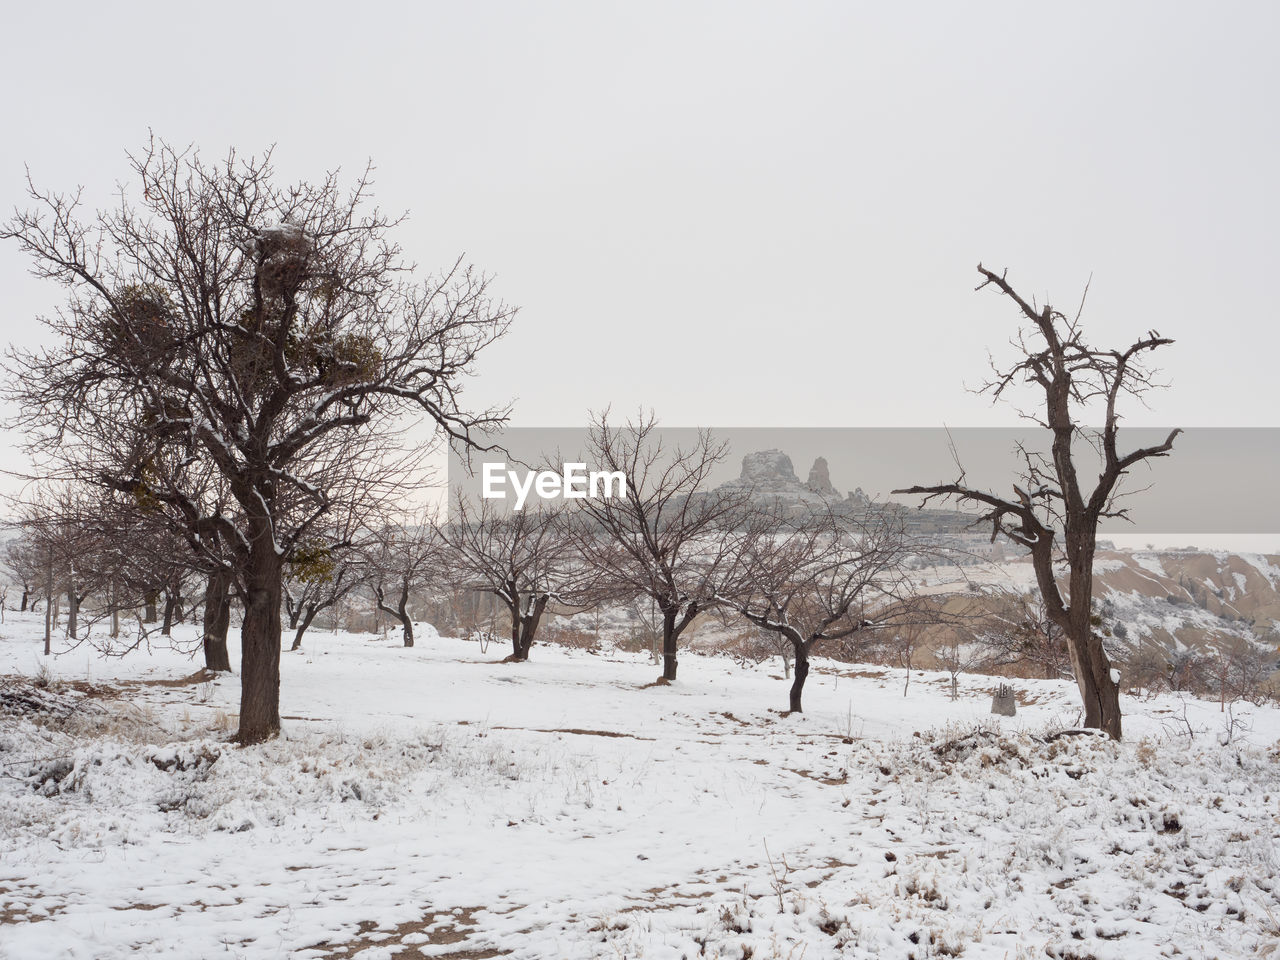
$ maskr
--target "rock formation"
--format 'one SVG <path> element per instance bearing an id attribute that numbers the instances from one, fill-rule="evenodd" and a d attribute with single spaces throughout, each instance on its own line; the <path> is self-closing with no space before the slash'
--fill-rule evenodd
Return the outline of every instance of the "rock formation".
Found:
<path id="1" fill-rule="evenodd" d="M 839 496 L 831 481 L 828 464 L 825 458 L 820 456 L 815 461 L 809 472 L 806 486 L 812 492 L 835 498 Z"/>
<path id="2" fill-rule="evenodd" d="M 789 455 L 777 449 L 752 452 L 744 456 L 739 478 L 720 485 L 723 490 L 750 490 L 754 498 L 778 503 L 791 510 L 819 509 L 840 499 L 830 481 L 825 459 L 819 458 L 810 471 L 808 483 L 800 482 Z"/>

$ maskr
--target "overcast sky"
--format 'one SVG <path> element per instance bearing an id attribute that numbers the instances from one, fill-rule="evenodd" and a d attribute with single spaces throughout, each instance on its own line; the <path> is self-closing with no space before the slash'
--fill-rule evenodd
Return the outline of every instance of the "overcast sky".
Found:
<path id="1" fill-rule="evenodd" d="M 279 171 L 291 177 L 376 162 L 379 201 L 412 214 L 400 240 L 416 261 L 434 269 L 464 251 L 522 311 L 509 337 L 485 356 L 471 394 L 477 403 L 515 397 L 517 426 L 582 424 L 586 408 L 652 406 L 666 425 L 975 425 L 1008 423 L 1011 415 L 965 393 L 1012 331 L 1017 317 L 990 290 L 974 294 L 976 263 L 1005 267 L 1025 291 L 1073 308 L 1092 273 L 1087 321 L 1096 342 L 1125 342 L 1153 327 L 1179 341 L 1163 358 L 1171 389 L 1131 416 L 1136 424 L 1275 426 L 1280 189 L 1280 6 L 1271 3 L 871 4 L 456 3 L 446 4 L 21 4 L 4 12 L 0 209 L 22 202 L 23 163 L 48 186 L 83 185 L 100 200 L 125 173 L 123 151 L 155 133 L 213 154 L 276 145 Z M 54 304 L 58 291 L 28 277 L 16 246 L 0 246 L 0 302 L 6 334 L 28 344 L 38 334 L 30 319 Z"/>

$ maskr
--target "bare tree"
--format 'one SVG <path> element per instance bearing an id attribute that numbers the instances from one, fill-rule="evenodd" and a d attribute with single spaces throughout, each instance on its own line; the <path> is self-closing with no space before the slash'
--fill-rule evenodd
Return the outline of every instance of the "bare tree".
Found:
<path id="1" fill-rule="evenodd" d="M 183 616 L 182 600 L 193 578 L 206 575 L 199 557 L 157 517 L 131 497 L 93 486 L 36 484 L 14 507 L 21 518 L 34 579 L 49 578 L 66 597 L 68 643 L 73 645 L 87 641 L 105 653 L 118 655 L 137 648 L 150 631 L 143 629 L 144 618 L 139 619 L 140 635 L 133 644 L 119 645 L 122 615 L 132 617 L 143 604 L 150 606 L 159 594 L 165 597 L 165 615 L 158 629 L 162 636 L 170 637 L 173 624 Z M 228 670 L 225 624 L 217 647 L 205 638 L 206 668 Z M 94 631 L 98 622 L 109 620 L 109 640 Z M 37 566 L 48 563 L 47 572 L 41 572 Z"/>
<path id="2" fill-rule="evenodd" d="M 785 638 L 793 649 L 794 672 L 789 695 L 789 710 L 801 713 L 803 688 L 810 671 L 810 658 L 818 644 L 845 640 L 891 624 L 904 609 L 909 587 L 906 563 L 910 551 L 900 518 L 883 511 L 858 518 L 829 513 L 804 516 L 797 520 L 773 517 L 760 510 L 733 544 L 738 566 L 721 597 L 752 624 Z"/>
<path id="3" fill-rule="evenodd" d="M 911 674 L 915 664 L 915 660 L 920 651 L 926 637 L 927 624 L 923 619 L 910 617 L 894 628 L 883 642 L 882 647 L 890 661 L 904 670 L 904 682 L 903 697 L 908 696 Z"/>
<path id="4" fill-rule="evenodd" d="M 43 566 L 38 549 L 28 536 L 20 536 L 16 539 L 12 540 L 5 545 L 4 556 L 4 565 L 22 590 L 19 612 L 26 612 L 35 600 Z"/>
<path id="5" fill-rule="evenodd" d="M 231 673 L 228 642 L 233 594 L 235 590 L 234 557 L 217 532 L 207 531 L 200 539 L 198 549 L 193 549 L 189 537 L 167 517 L 164 510 L 152 499 L 144 486 L 127 495 L 135 516 L 126 520 L 138 531 L 129 538 L 131 563 L 125 576 L 126 596 L 140 597 L 146 606 L 145 622 L 158 620 L 158 598 L 165 596 L 166 620 L 173 618 L 174 571 L 181 567 L 183 578 L 203 579 L 201 640 L 206 670 Z M 240 522 L 235 500 L 214 464 L 191 461 L 184 465 L 185 476 L 173 485 L 182 488 L 209 513 L 230 516 L 234 524 Z"/>
<path id="6" fill-rule="evenodd" d="M 16 526 L 21 532 L 18 539 L 10 544 L 7 556 L 11 568 L 19 572 L 24 584 L 24 609 L 29 591 L 31 595 L 30 609 L 34 611 L 42 598 L 45 602 L 45 625 L 43 641 L 43 652 L 47 657 L 52 651 L 52 637 L 55 624 L 54 598 L 56 567 L 55 545 L 52 538 L 46 533 L 46 526 L 37 510 L 34 514 L 28 513 L 26 519 L 17 521 Z"/>
<path id="7" fill-rule="evenodd" d="M 203 595 L 201 633 L 206 669 L 218 672 L 230 672 L 231 668 L 228 641 L 231 617 L 231 591 L 234 580 L 229 568 L 224 565 L 213 565 L 208 572 Z"/>
<path id="8" fill-rule="evenodd" d="M 116 516 L 123 546 L 111 577 L 112 636 L 119 635 L 119 615 L 141 604 L 145 606 L 144 622 L 160 622 L 162 635 L 170 635 L 173 624 L 188 609 L 195 610 L 194 593 L 199 596 L 202 612 L 200 637 L 205 669 L 216 672 L 231 672 L 228 639 L 233 583 L 232 558 L 215 535 L 206 536 L 200 550 L 193 550 L 190 543 L 145 496 L 128 496 Z M 233 502 L 225 495 L 215 500 L 219 512 L 234 513 Z M 163 616 L 158 610 L 158 599 L 164 598 Z"/>
<path id="9" fill-rule="evenodd" d="M 301 649 L 303 637 L 320 613 L 337 605 L 358 586 L 360 574 L 359 562 L 351 551 L 336 551 L 326 545 L 318 545 L 310 550 L 300 549 L 289 563 L 284 591 L 284 600 L 289 629 L 293 630 L 294 634 L 290 649 L 294 651 Z"/>
<path id="10" fill-rule="evenodd" d="M 1274 649 L 1265 649 L 1249 639 L 1237 636 L 1225 638 L 1219 642 L 1206 665 L 1209 678 L 1219 698 L 1221 711 L 1226 712 L 1231 704 L 1242 699 L 1259 705 L 1270 697 L 1266 682 L 1277 668 L 1277 656 Z"/>
<path id="11" fill-rule="evenodd" d="M 283 590 L 285 609 L 289 629 L 295 631 L 290 651 L 300 650 L 304 635 L 321 612 L 334 607 L 356 589 L 367 575 L 366 563 L 370 534 L 362 525 L 363 517 L 358 509 L 346 509 L 339 503 L 325 520 L 312 540 L 300 546 L 288 562 Z"/>
<path id="12" fill-rule="evenodd" d="M 551 601 L 570 606 L 583 606 L 593 601 L 594 569 L 582 561 L 569 535 L 562 509 L 542 506 L 509 512 L 498 510 L 489 499 L 473 504 L 460 494 L 453 502 L 450 519 L 443 532 L 448 548 L 448 578 L 455 587 L 492 593 L 506 606 L 510 617 L 512 649 L 507 661 L 526 662 L 544 612 Z"/>
<path id="13" fill-rule="evenodd" d="M 980 639 L 996 659 L 1005 664 L 1024 663 L 1033 667 L 1049 680 L 1071 676 L 1071 662 L 1064 631 L 1049 615 L 1042 596 L 1037 593 L 1006 593 L 992 596 L 993 611 L 980 631 Z"/>
<path id="14" fill-rule="evenodd" d="M 947 628 L 932 651 L 936 664 L 949 674 L 951 700 L 958 700 L 958 676 L 962 673 L 981 671 L 994 665 L 995 653 L 968 629 L 954 626 Z"/>
<path id="15" fill-rule="evenodd" d="M 1212 669 L 1215 658 L 1206 653 L 1192 649 L 1179 649 L 1170 652 L 1166 663 L 1167 679 L 1170 690 L 1177 692 L 1187 691 L 1197 693 L 1203 693 L 1213 690 Z"/>
<path id="16" fill-rule="evenodd" d="M 738 638 L 728 650 L 731 657 L 742 666 L 750 665 L 755 666 L 776 656 L 782 660 L 783 668 L 783 679 L 791 680 L 793 651 L 790 641 L 779 633 L 753 626 L 746 634 Z"/>
<path id="17" fill-rule="evenodd" d="M 67 614 L 67 640 L 73 645 L 81 641 L 81 606 L 90 594 L 100 589 L 111 574 L 112 553 L 119 529 L 108 497 L 90 496 L 91 492 L 72 484 L 44 483 L 27 492 L 26 497 L 15 504 L 26 539 L 31 543 L 33 556 L 42 560 L 50 600 L 55 589 L 65 597 Z M 51 641 L 53 618 L 46 616 L 46 646 Z"/>
<path id="18" fill-rule="evenodd" d="M 475 432 L 502 422 L 503 411 L 470 412 L 459 404 L 458 389 L 482 348 L 504 333 L 513 311 L 491 300 L 485 278 L 457 263 L 438 278 L 416 283 L 389 233 L 398 221 L 368 206 L 368 172 L 345 191 L 334 174 L 319 182 L 277 186 L 269 159 L 230 155 L 216 164 L 155 141 L 129 160 L 141 193 L 83 220 L 78 197 L 29 189 L 35 209 L 17 213 L 0 231 L 32 256 L 34 272 L 69 288 L 66 306 L 43 322 L 57 341 L 51 348 L 13 353 L 16 389 L 32 451 L 72 477 L 144 498 L 195 549 L 217 564 L 229 555 L 236 590 L 244 601 L 239 742 L 257 743 L 279 732 L 280 615 L 284 567 L 336 502 L 387 499 L 405 479 L 403 465 L 391 459 L 396 419 L 412 408 L 457 446 L 476 445 Z M 190 463 L 211 463 L 236 508 L 224 512 L 206 487 L 191 484 Z"/>
<path id="19" fill-rule="evenodd" d="M 404 647 L 412 647 L 414 643 L 412 600 L 415 593 L 436 585 L 442 578 L 442 564 L 445 547 L 436 510 L 422 509 L 400 520 L 383 522 L 370 536 L 363 563 L 368 586 L 374 598 L 376 609 L 393 617 L 401 626 Z"/>
<path id="20" fill-rule="evenodd" d="M 967 485 L 963 471 L 954 483 L 911 487 L 893 492 L 925 495 L 922 505 L 936 496 L 982 506 L 994 539 L 1001 535 L 1029 551 L 1049 617 L 1064 631 L 1084 707 L 1086 727 L 1102 729 L 1117 740 L 1121 737 L 1120 685 L 1100 636 L 1091 623 L 1093 563 L 1100 520 L 1127 515 L 1116 502 L 1120 481 L 1137 465 L 1169 454 L 1179 430 L 1173 430 L 1163 442 L 1122 452 L 1119 445 L 1120 399 L 1140 396 L 1156 384 L 1145 362 L 1151 352 L 1172 342 L 1152 331 L 1123 349 L 1098 349 L 1087 344 L 1080 326 L 1080 311 L 1072 319 L 1046 303 L 1041 309 L 1018 294 L 1005 277 L 980 265 L 981 289 L 990 285 L 1014 302 L 1031 327 L 1031 340 L 1021 335 L 1015 342 L 1022 357 L 1009 368 L 995 368 L 995 377 L 982 389 L 998 400 L 1012 384 L 1030 383 L 1042 393 L 1043 405 L 1032 419 L 1051 434 L 1051 453 L 1046 456 L 1023 449 L 1025 469 L 1011 499 Z M 1097 482 L 1090 490 L 1080 482 L 1079 460 L 1083 443 L 1090 443 L 1100 462 Z M 1059 589 L 1054 567 L 1059 555 L 1058 535 L 1067 569 L 1067 593 Z M 1084 419 L 1097 411 L 1103 426 L 1094 432 L 1083 427 Z"/>
<path id="21" fill-rule="evenodd" d="M 584 499 L 577 531 L 584 554 L 600 572 L 602 582 L 622 593 L 651 598 L 662 620 L 663 682 L 676 680 L 678 639 L 700 613 L 715 607 L 722 577 L 732 561 L 727 534 L 746 505 L 746 498 L 708 489 L 712 470 L 727 456 L 726 444 L 716 441 L 708 431 L 701 431 L 689 449 L 667 448 L 658 433 L 654 415 L 642 413 L 619 429 L 610 424 L 606 413 L 595 418 L 588 440 L 588 455 L 596 470 L 626 474 L 625 496 Z"/>

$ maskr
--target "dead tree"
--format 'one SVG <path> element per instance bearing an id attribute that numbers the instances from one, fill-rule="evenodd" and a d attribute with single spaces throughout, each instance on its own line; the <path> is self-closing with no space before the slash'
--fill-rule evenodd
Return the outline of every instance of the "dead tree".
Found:
<path id="1" fill-rule="evenodd" d="M 696 617 L 720 602 L 717 598 L 722 575 L 731 561 L 728 534 L 747 505 L 746 497 L 709 489 L 711 472 L 727 456 L 727 446 L 702 430 L 689 448 L 667 448 L 659 435 L 654 415 L 642 414 L 619 429 L 610 424 L 606 413 L 594 419 L 587 445 L 587 456 L 593 469 L 626 474 L 624 497 L 584 498 L 576 531 L 584 556 L 599 570 L 602 584 L 622 595 L 650 597 L 662 620 L 663 682 L 676 680 L 678 639 Z"/>
<path id="2" fill-rule="evenodd" d="M 334 174 L 317 183 L 278 186 L 269 159 L 230 155 L 216 164 L 156 142 L 130 160 L 139 193 L 84 219 L 78 197 L 29 190 L 35 209 L 17 213 L 0 231 L 31 255 L 34 272 L 69 289 L 65 308 L 42 320 L 57 342 L 50 349 L 14 353 L 11 365 L 30 449 L 60 473 L 146 499 L 198 553 L 216 541 L 218 557 L 230 556 L 236 591 L 244 602 L 239 742 L 257 743 L 278 733 L 282 586 L 285 566 L 336 503 L 403 496 L 407 473 L 390 455 L 398 439 L 393 424 L 410 409 L 458 447 L 478 446 L 477 433 L 502 422 L 505 411 L 469 411 L 459 403 L 458 385 L 474 368 L 479 351 L 504 333 L 513 312 L 490 298 L 486 278 L 457 263 L 438 277 L 417 282 L 390 234 L 398 221 L 370 206 L 368 173 L 345 190 Z M 225 512 L 189 480 L 191 462 L 211 463 L 235 508 Z"/>
<path id="3" fill-rule="evenodd" d="M 821 643 L 844 641 L 894 624 L 910 607 L 908 600 L 910 587 L 906 566 L 911 551 L 900 518 L 886 511 L 855 518 L 831 513 L 811 515 L 792 520 L 760 512 L 747 522 L 732 546 L 737 562 L 720 598 L 758 628 L 783 636 L 793 649 L 794 669 L 789 694 L 789 711 L 801 713 L 803 689 L 810 671 L 810 657 Z"/>
<path id="4" fill-rule="evenodd" d="M 1098 349 L 1087 343 L 1080 325 L 1080 311 L 1072 318 L 1046 304 L 1040 308 L 1017 293 L 1005 277 L 980 265 L 979 291 L 990 284 L 1014 303 L 1031 326 L 1031 336 L 1014 340 L 1022 357 L 1009 368 L 995 368 L 995 377 L 981 389 L 999 400 L 1015 384 L 1029 383 L 1042 394 L 1043 403 L 1031 418 L 1052 436 L 1049 456 L 1022 449 L 1025 468 L 1010 498 L 968 486 L 963 469 L 956 482 L 899 489 L 895 493 L 924 495 L 922 506 L 936 496 L 983 507 L 983 519 L 991 524 L 993 541 L 1001 535 L 1030 552 L 1040 592 L 1052 621 L 1066 634 L 1072 665 L 1084 707 L 1086 727 L 1102 729 L 1117 740 L 1121 737 L 1120 684 L 1099 634 L 1091 624 L 1093 566 L 1099 523 L 1106 518 L 1126 517 L 1128 511 L 1116 504 L 1119 482 L 1136 466 L 1169 454 L 1179 430 L 1173 430 L 1162 443 L 1121 452 L 1119 443 L 1120 403 L 1123 398 L 1139 397 L 1156 384 L 1146 362 L 1150 352 L 1173 342 L 1153 331 L 1123 349 Z M 1098 479 L 1091 490 L 1080 478 L 1082 447 L 1087 443 L 1099 459 Z M 1067 568 L 1066 593 L 1060 589 L 1054 566 L 1060 556 Z M 1093 431 L 1082 425 L 1091 414 L 1101 417 L 1102 427 Z"/>

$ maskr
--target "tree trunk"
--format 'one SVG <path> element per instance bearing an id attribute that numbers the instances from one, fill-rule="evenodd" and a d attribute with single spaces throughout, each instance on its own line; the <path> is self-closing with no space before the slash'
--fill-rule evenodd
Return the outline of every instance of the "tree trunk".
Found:
<path id="1" fill-rule="evenodd" d="M 402 624 L 404 643 L 404 647 L 414 647 L 413 623 L 408 609 L 409 601 L 409 585 L 407 581 L 403 584 L 398 606 L 398 615 Z"/>
<path id="2" fill-rule="evenodd" d="M 161 633 L 165 636 L 171 636 L 171 631 L 174 620 L 175 608 L 175 598 L 173 594 L 166 590 L 163 612 L 163 619 Z"/>
<path id="3" fill-rule="evenodd" d="M 397 607 L 393 609 L 385 604 L 384 595 L 380 586 L 374 586 L 375 608 L 375 627 L 377 624 L 376 611 L 382 611 L 394 617 L 402 624 L 404 647 L 414 647 L 414 638 L 412 622 L 408 609 L 409 585 L 406 581 L 402 588 Z"/>
<path id="4" fill-rule="evenodd" d="M 512 652 L 508 659 L 513 660 L 521 660 L 521 618 L 518 598 L 508 605 L 511 619 L 511 632 Z"/>
<path id="5" fill-rule="evenodd" d="M 20 612 L 26 612 L 28 608 L 30 591 L 28 587 L 24 586 L 21 601 Z"/>
<path id="6" fill-rule="evenodd" d="M 803 712 L 802 701 L 803 688 L 810 670 L 808 654 L 801 645 L 795 645 L 795 652 L 793 677 L 789 697 L 789 708 L 791 712 L 798 713 Z"/>
<path id="7" fill-rule="evenodd" d="M 158 602 L 158 596 L 153 590 L 146 595 L 145 600 L 144 616 L 143 619 L 145 623 L 155 623 L 158 619 L 158 612 L 157 608 Z"/>
<path id="8" fill-rule="evenodd" d="M 534 600 L 532 609 L 529 613 L 519 618 L 518 627 L 514 632 L 515 647 L 512 659 L 518 662 L 526 662 L 542 615 L 549 599 L 544 596 Z"/>
<path id="9" fill-rule="evenodd" d="M 1117 741 L 1122 738 L 1122 729 L 1119 699 L 1119 685 L 1112 680 L 1110 663 L 1101 647 L 1100 639 L 1086 626 L 1085 640 L 1077 641 L 1085 648 L 1094 648 L 1091 652 L 1085 654 L 1083 663 L 1077 671 L 1077 682 L 1085 709 L 1084 727 L 1102 730 Z"/>
<path id="10" fill-rule="evenodd" d="M 51 639 L 53 627 L 53 571 L 52 556 L 50 550 L 46 570 L 46 598 L 44 655 L 48 656 L 51 652 Z"/>
<path id="11" fill-rule="evenodd" d="M 231 672 L 228 648 L 228 633 L 230 621 L 230 576 L 226 571 L 218 570 L 209 576 L 205 589 L 203 620 L 203 644 L 206 669 L 219 672 Z"/>
<path id="12" fill-rule="evenodd" d="M 67 634 L 69 638 L 73 640 L 77 639 L 78 623 L 78 609 L 79 605 L 74 585 L 74 583 L 68 587 L 67 593 L 68 605 L 68 617 Z"/>
<path id="13" fill-rule="evenodd" d="M 410 648 L 414 646 L 414 634 L 412 621 L 404 603 L 402 603 L 399 612 L 399 616 L 402 624 L 403 636 L 403 647 Z"/>
<path id="14" fill-rule="evenodd" d="M 676 678 L 678 665 L 677 660 L 677 634 L 675 629 L 677 610 L 674 606 L 663 610 L 663 670 L 662 679 L 672 683 Z"/>
<path id="15" fill-rule="evenodd" d="M 250 518 L 250 555 L 247 573 L 244 618 L 241 630 L 242 651 L 241 672 L 241 711 L 238 741 L 243 744 L 256 744 L 276 736 L 280 730 L 279 703 L 281 640 L 281 623 L 280 614 L 283 584 L 283 563 L 275 548 L 269 521 L 265 518 Z"/>
<path id="16" fill-rule="evenodd" d="M 1091 619 L 1093 548 L 1087 541 L 1072 545 L 1073 536 L 1068 536 L 1068 550 L 1071 555 L 1070 589 L 1068 619 L 1065 627 L 1069 649 L 1072 653 L 1072 663 L 1085 711 L 1085 728 L 1102 730 L 1117 741 L 1121 739 L 1122 729 L 1119 699 L 1119 684 L 1112 679 L 1112 668 L 1099 634 L 1094 631 Z M 1080 534 L 1083 541 L 1088 535 Z"/>
<path id="17" fill-rule="evenodd" d="M 309 605 L 306 609 L 305 614 L 301 618 L 293 617 L 293 625 L 296 630 L 290 651 L 296 651 L 300 649 L 302 645 L 302 639 L 306 631 L 311 625 L 319 611 L 315 605 Z"/>
<path id="18" fill-rule="evenodd" d="M 285 587 L 284 594 L 284 600 L 288 623 L 288 629 L 293 630 L 297 629 L 298 623 L 302 610 L 302 604 L 294 602 L 291 592 Z"/>

